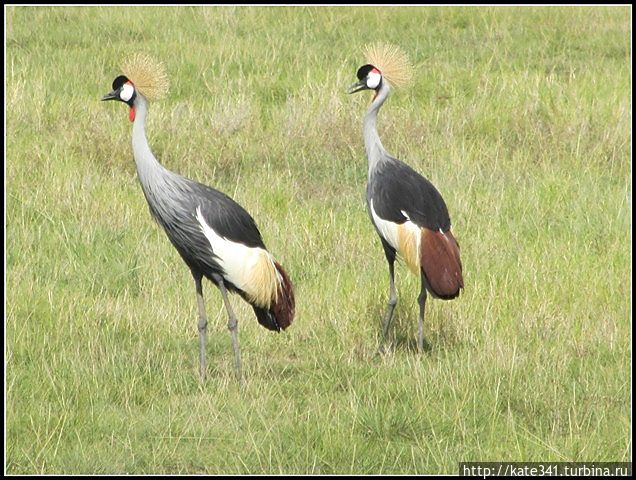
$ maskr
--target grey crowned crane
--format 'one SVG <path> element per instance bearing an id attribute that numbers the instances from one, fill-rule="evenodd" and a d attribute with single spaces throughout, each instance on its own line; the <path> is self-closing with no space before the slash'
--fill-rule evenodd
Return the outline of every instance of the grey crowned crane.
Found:
<path id="1" fill-rule="evenodd" d="M 255 222 L 245 209 L 222 192 L 177 174 L 163 167 L 153 155 L 146 136 L 146 119 L 150 101 L 159 99 L 168 92 L 168 80 L 163 65 L 144 55 L 138 55 L 129 59 L 122 67 L 123 74 L 113 80 L 111 92 L 103 96 L 102 100 L 118 100 L 129 106 L 129 119 L 133 122 L 132 145 L 139 181 L 153 217 L 163 228 L 169 239 L 191 271 L 194 280 L 198 307 L 199 365 L 201 378 L 205 379 L 206 365 L 205 353 L 207 321 L 202 290 L 202 278 L 207 278 L 219 288 L 228 315 L 237 376 L 241 379 L 241 363 L 238 336 L 238 323 L 228 297 L 228 292 L 237 293 L 253 307 L 258 322 L 268 330 L 279 331 L 288 327 L 293 320 L 295 304 L 292 285 L 286 272 L 267 250 Z"/>
<path id="2" fill-rule="evenodd" d="M 385 341 L 397 299 L 394 281 L 394 264 L 397 254 L 403 259 L 411 271 L 421 277 L 421 291 L 418 298 L 419 308 L 418 350 L 422 351 L 424 347 L 423 328 L 427 290 L 434 297 L 447 300 L 457 297 L 464 285 L 463 281 L 459 247 L 451 231 L 450 217 L 444 200 L 433 184 L 406 164 L 390 155 L 384 148 L 377 133 L 376 122 L 378 112 L 391 92 L 390 83 L 397 86 L 407 84 L 411 76 L 411 66 L 405 54 L 398 47 L 376 44 L 367 49 L 367 63 L 358 69 L 357 76 L 359 81 L 349 87 L 349 93 L 367 90 L 374 91 L 372 102 L 365 115 L 363 125 L 364 143 L 369 166 L 366 196 L 369 215 L 383 246 L 389 269 L 389 300 L 384 319 L 382 343 Z"/>

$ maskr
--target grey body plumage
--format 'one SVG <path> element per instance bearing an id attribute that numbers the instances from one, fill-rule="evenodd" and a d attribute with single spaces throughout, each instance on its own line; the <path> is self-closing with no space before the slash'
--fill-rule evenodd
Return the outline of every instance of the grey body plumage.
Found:
<path id="1" fill-rule="evenodd" d="M 206 371 L 205 352 L 207 322 L 202 291 L 202 278 L 207 278 L 219 288 L 228 314 L 237 374 L 241 378 L 241 365 L 237 321 L 227 295 L 228 291 L 236 292 L 252 305 L 259 323 L 269 330 L 278 331 L 291 325 L 294 314 L 293 288 L 286 273 L 267 251 L 255 222 L 246 210 L 224 193 L 171 171 L 162 166 L 154 156 L 148 143 L 145 128 L 149 105 L 147 100 L 127 77 L 119 76 L 113 83 L 113 90 L 101 100 L 120 100 L 130 106 L 133 123 L 132 146 L 138 177 L 152 216 L 162 227 L 169 239 L 191 271 L 195 282 L 199 315 L 199 346 L 200 374 L 203 379 Z"/>
<path id="2" fill-rule="evenodd" d="M 414 170 L 408 165 L 389 154 L 384 148 L 377 132 L 377 113 L 390 94 L 390 88 L 388 83 L 382 82 L 376 95 L 364 118 L 363 129 L 364 142 L 369 165 L 367 189 L 367 203 L 368 207 L 373 202 L 375 210 L 381 218 L 397 223 L 402 223 L 407 220 L 402 212 L 406 212 L 415 223 L 430 229 L 437 230 L 441 228 L 446 232 L 450 227 L 450 220 L 446 205 L 441 195 L 431 182 Z"/>
<path id="3" fill-rule="evenodd" d="M 232 241 L 241 243 L 249 247 L 266 248 L 255 222 L 246 210 L 224 193 L 180 175 L 165 168 L 156 160 L 149 147 L 145 131 L 145 122 L 148 106 L 146 101 L 141 95 L 135 99 L 136 119 L 133 128 L 133 151 L 140 183 L 151 213 L 155 219 L 164 229 L 168 237 L 189 267 L 198 271 L 216 284 L 218 275 L 224 276 L 224 272 L 218 261 L 209 241 L 201 230 L 201 226 L 196 217 L 196 211 L 199 207 L 207 223 L 220 235 Z M 224 277 L 225 284 L 233 291 L 239 289 Z"/>
<path id="4" fill-rule="evenodd" d="M 365 150 L 368 161 L 368 180 L 366 194 L 368 213 L 381 241 L 389 267 L 390 279 L 389 300 L 383 323 L 383 343 L 386 338 L 397 300 L 394 282 L 394 262 L 398 253 L 405 258 L 411 269 L 419 271 L 422 285 L 418 301 L 420 307 L 418 337 L 418 350 L 424 349 L 423 325 L 427 290 L 435 297 L 448 299 L 456 297 L 463 286 L 458 246 L 450 230 L 451 224 L 447 207 L 441 195 L 431 182 L 403 162 L 390 155 L 384 148 L 377 131 L 377 119 L 378 111 L 390 94 L 390 86 L 382 77 L 381 71 L 372 65 L 365 65 L 358 70 L 358 77 L 360 81 L 350 87 L 349 93 L 369 89 L 375 91 L 373 100 L 364 117 L 363 124 L 363 134 Z"/>

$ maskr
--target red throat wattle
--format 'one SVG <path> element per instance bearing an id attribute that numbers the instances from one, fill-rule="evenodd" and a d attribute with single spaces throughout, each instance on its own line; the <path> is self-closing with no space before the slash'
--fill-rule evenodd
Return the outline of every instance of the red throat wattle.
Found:
<path id="1" fill-rule="evenodd" d="M 133 105 L 129 110 L 129 118 L 130 122 L 134 122 L 135 118 L 135 108 Z"/>

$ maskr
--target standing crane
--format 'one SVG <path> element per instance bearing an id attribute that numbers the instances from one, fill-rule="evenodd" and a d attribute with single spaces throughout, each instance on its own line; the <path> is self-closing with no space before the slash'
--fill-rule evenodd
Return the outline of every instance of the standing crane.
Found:
<path id="1" fill-rule="evenodd" d="M 160 224 L 190 270 L 194 279 L 198 307 L 199 363 L 201 380 L 205 379 L 206 365 L 205 353 L 207 321 L 202 290 L 202 278 L 207 278 L 220 289 L 227 315 L 234 355 L 237 377 L 241 379 L 241 362 L 238 335 L 238 321 L 228 298 L 228 292 L 237 293 L 253 307 L 258 322 L 267 329 L 277 332 L 291 325 L 294 315 L 295 303 L 292 285 L 286 272 L 267 250 L 255 222 L 246 210 L 224 193 L 170 171 L 161 165 L 153 154 L 147 140 L 145 126 L 150 101 L 158 100 L 167 94 L 169 82 L 163 65 L 145 55 L 136 55 L 127 60 L 122 67 L 123 74 L 113 80 L 112 91 L 100 99 L 121 101 L 129 106 L 129 120 L 133 122 L 132 145 L 139 180 L 153 218 Z"/>
<path id="2" fill-rule="evenodd" d="M 380 238 L 389 267 L 389 300 L 384 319 L 381 349 L 386 337 L 397 301 L 397 296 L 394 281 L 394 264 L 397 252 L 413 273 L 421 276 L 421 290 L 418 298 L 419 310 L 418 350 L 422 351 L 424 347 L 423 327 L 427 290 L 434 297 L 447 300 L 457 297 L 463 287 L 462 268 L 459 247 L 451 231 L 451 225 L 447 207 L 441 195 L 432 183 L 406 164 L 390 155 L 384 148 L 377 132 L 376 123 L 378 111 L 390 94 L 390 85 L 403 86 L 410 81 L 412 68 L 408 58 L 398 47 L 388 45 L 376 44 L 367 49 L 367 63 L 357 70 L 358 81 L 349 87 L 348 94 L 371 89 L 374 93 L 372 102 L 365 115 L 363 125 L 364 142 L 369 168 L 366 194 L 368 211 L 372 222 Z"/>

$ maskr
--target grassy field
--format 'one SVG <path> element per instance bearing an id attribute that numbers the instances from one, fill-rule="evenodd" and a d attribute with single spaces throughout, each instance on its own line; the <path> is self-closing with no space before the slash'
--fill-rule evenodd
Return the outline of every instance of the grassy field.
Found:
<path id="1" fill-rule="evenodd" d="M 457 473 L 459 461 L 631 461 L 631 30 L 631 8 L 464 8 L 384 7 L 310 8 L 7 7 L 6 12 L 6 223 L 5 470 L 9 473 Z M 260 328 L 247 304 L 233 296 L 239 320 L 245 382 L 241 387 L 233 376 L 231 345 L 220 294 L 209 282 L 204 287 L 209 318 L 209 380 L 198 382 L 196 299 L 191 275 L 150 215 L 137 180 L 131 149 L 131 128 L 124 105 L 101 102 L 126 55 L 140 50 L 164 60 L 172 81 L 170 97 L 151 107 L 147 132 L 154 152 L 166 167 L 227 192 L 253 214 L 268 246 L 290 274 L 296 288 L 297 316 L 290 330 L 278 336 Z M 378 40 L 402 45 L 418 68 L 413 88 L 392 94 L 377 122 L 385 147 L 429 178 L 444 195 L 462 251 L 466 289 L 457 301 L 429 301 L 425 333 L 433 349 L 419 356 L 416 350 L 418 280 L 400 263 L 397 269 L 398 304 L 386 355 L 376 356 L 388 288 L 388 273 L 380 243 L 367 217 L 364 196 L 367 168 L 360 125 L 371 94 L 345 95 L 361 63 L 364 42 Z"/>

